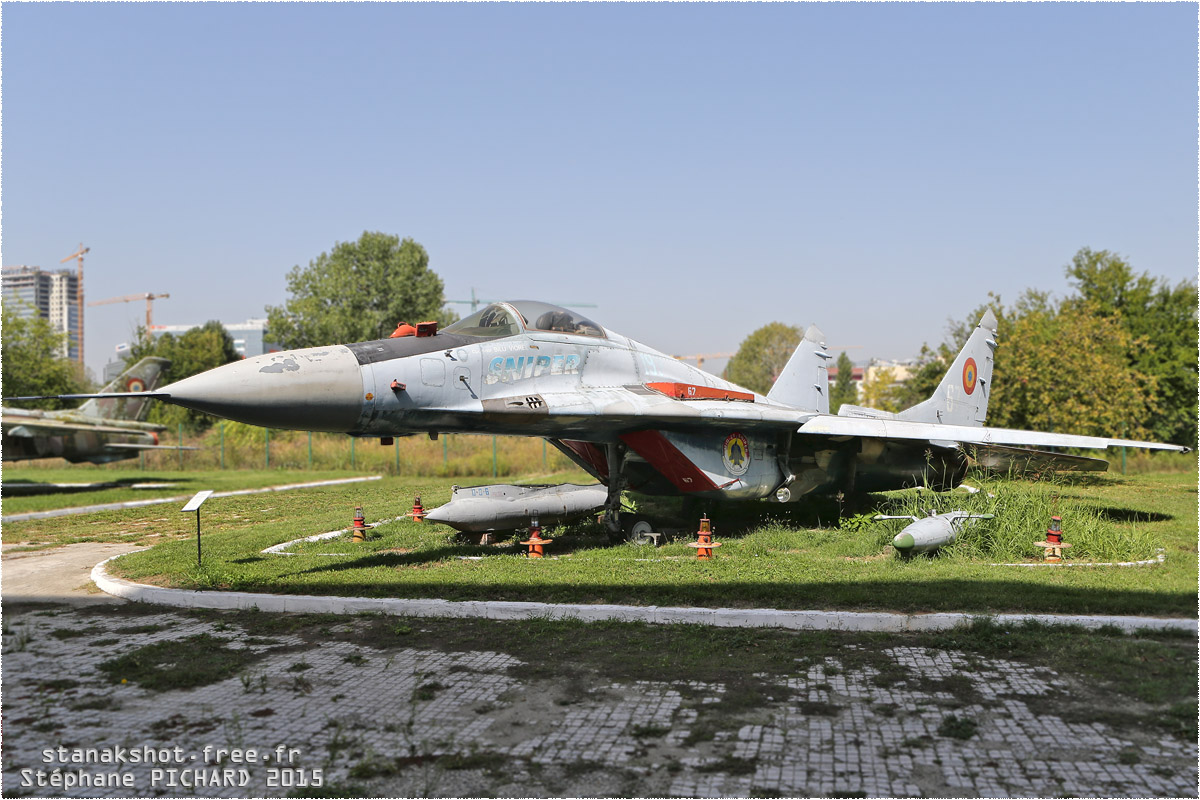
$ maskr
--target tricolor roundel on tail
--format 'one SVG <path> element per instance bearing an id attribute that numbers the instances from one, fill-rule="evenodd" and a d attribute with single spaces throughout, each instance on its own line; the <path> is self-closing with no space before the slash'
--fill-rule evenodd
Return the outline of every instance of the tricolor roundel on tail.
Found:
<path id="1" fill-rule="evenodd" d="M 978 369 L 974 358 L 967 358 L 963 368 L 962 377 L 963 387 L 966 393 L 970 395 L 974 392 L 978 377 Z"/>

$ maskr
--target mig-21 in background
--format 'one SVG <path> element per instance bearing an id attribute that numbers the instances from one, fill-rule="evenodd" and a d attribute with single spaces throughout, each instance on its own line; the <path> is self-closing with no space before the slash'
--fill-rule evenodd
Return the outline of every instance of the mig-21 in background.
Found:
<path id="1" fill-rule="evenodd" d="M 89 400 L 76 410 L 44 411 L 5 407 L 0 410 L 3 432 L 0 452 L 4 461 L 61 457 L 71 462 L 105 463 L 136 457 L 140 451 L 177 448 L 158 444 L 158 433 L 166 430 L 164 426 L 143 422 L 150 404 L 143 393 L 155 390 L 169 360 L 148 356 L 138 362 L 101 390 L 101 396 Z"/>
<path id="2" fill-rule="evenodd" d="M 606 486 L 607 524 L 618 526 L 621 490 L 711 499 L 796 502 L 813 493 L 866 492 L 925 485 L 948 490 L 959 483 L 968 465 L 965 446 L 1011 458 L 1014 452 L 1083 464 L 1097 460 L 1027 448 L 1102 448 L 1121 446 L 1187 451 L 1171 444 L 984 427 L 992 378 L 996 320 L 987 311 L 931 398 L 897 414 L 849 405 L 829 415 L 827 365 L 829 359 L 820 330 L 811 326 L 771 390 L 764 396 L 732 384 L 601 326 L 571 310 L 533 301 L 496 302 L 438 332 L 434 323 L 419 325 L 410 336 L 265 354 L 222 366 L 141 395 L 254 425 L 340 433 L 382 439 L 419 433 L 479 433 L 543 437 Z"/>

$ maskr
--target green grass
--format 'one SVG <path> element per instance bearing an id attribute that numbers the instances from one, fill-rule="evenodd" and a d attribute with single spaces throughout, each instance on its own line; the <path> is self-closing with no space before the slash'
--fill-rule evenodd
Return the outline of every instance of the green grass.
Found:
<path id="1" fill-rule="evenodd" d="M 1043 553 L 1032 542 L 1045 540 L 1045 535 L 1031 536 L 1031 532 L 1046 532 L 1053 514 L 1063 518 L 1064 540 L 1071 544 L 1069 559 L 1079 561 L 1114 562 L 1151 559 L 1157 554 L 1158 540 L 1148 526 L 1139 524 L 1157 518 L 1161 514 L 1130 509 L 1115 510 L 1093 501 L 1089 492 L 1081 495 L 1076 484 L 1058 476 L 1047 480 L 1026 481 L 992 478 L 974 481 L 980 491 L 974 494 L 958 491 L 949 496 L 926 492 L 897 492 L 888 494 L 881 513 L 923 517 L 930 510 L 941 512 L 962 509 L 974 514 L 992 514 L 994 519 L 969 521 L 952 544 L 942 549 L 941 557 L 961 560 L 1005 563 L 1040 560 Z M 1111 479 L 1075 476 L 1075 483 L 1094 488 L 1111 485 Z M 908 522 L 899 520 L 889 523 L 896 533 Z M 1131 524 L 1111 525 L 1113 516 Z"/>
<path id="2" fill-rule="evenodd" d="M 181 639 L 163 641 L 144 646 L 113 659 L 100 663 L 99 668 L 112 683 L 134 682 L 150 690 L 159 691 L 190 688 L 218 682 L 232 677 L 247 665 L 262 657 L 261 653 L 232 649 L 226 646 L 227 640 L 205 633 Z"/>
<path id="3" fill-rule="evenodd" d="M 258 551 L 271 544 L 349 526 L 356 506 L 362 505 L 370 523 L 406 514 L 418 493 L 428 509 L 448 501 L 452 478 L 390 478 L 361 484 L 210 500 L 203 513 L 204 564 L 195 565 L 195 518 L 165 506 L 4 525 L 5 542 L 126 541 L 159 546 L 115 561 L 113 570 L 126 578 L 176 587 L 288 593 L 592 603 L 921 611 L 1098 613 L 1196 616 L 1196 472 L 1186 473 L 1085 476 L 1062 482 L 990 481 L 983 486 L 998 496 L 905 492 L 871 496 L 845 511 L 845 528 L 834 527 L 840 510 L 832 500 L 788 507 L 768 503 L 710 508 L 720 548 L 714 561 L 698 563 L 685 535 L 661 548 L 611 542 L 597 526 L 587 522 L 552 530 L 547 560 L 527 560 L 516 541 L 484 547 L 458 542 L 447 527 L 403 521 L 380 524 L 365 544 L 339 539 L 298 547 L 298 557 L 265 556 Z M 967 530 L 961 543 L 936 556 L 902 560 L 884 552 L 900 523 L 863 522 L 863 515 L 931 504 L 944 511 L 988 502 L 998 519 Z M 990 566 L 989 561 L 1029 556 L 1029 544 L 1042 539 L 1053 509 L 1061 515 L 1072 558 L 1140 560 L 1165 547 L 1166 564 L 1139 568 L 1029 568 Z M 638 508 L 689 532 L 697 523 L 684 517 L 678 501 L 638 497 Z M 578 472 L 540 477 L 540 481 L 587 481 Z M 1003 550 L 1015 536 L 1027 547 L 1013 554 Z M 990 535 L 1002 545 L 986 546 L 970 538 Z"/>
<path id="4" fill-rule="evenodd" d="M 3 511 L 8 515 L 70 507 L 105 504 L 189 495 L 201 490 L 228 491 L 325 480 L 333 480 L 371 474 L 366 472 L 324 471 L 317 472 L 272 470 L 220 471 L 201 472 L 116 470 L 83 472 L 77 468 L 35 469 L 5 466 L 4 471 L 4 486 Z M 45 483 L 120 483 L 120 486 L 98 489 L 72 488 L 42 494 L 24 495 L 19 493 L 19 486 Z M 131 488 L 135 484 L 160 484 L 168 486 L 140 489 Z"/>

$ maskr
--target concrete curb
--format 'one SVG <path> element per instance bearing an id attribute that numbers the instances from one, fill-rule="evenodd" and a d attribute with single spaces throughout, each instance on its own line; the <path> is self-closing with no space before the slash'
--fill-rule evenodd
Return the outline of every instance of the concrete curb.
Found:
<path id="1" fill-rule="evenodd" d="M 1091 629 L 1113 626 L 1127 632 L 1143 629 L 1198 631 L 1197 620 L 1124 616 L 935 613 L 925 614 L 833 611 L 793 611 L 787 610 L 560 604 L 501 601 L 449 601 L 438 599 L 375 598 L 261 594 L 241 592 L 179 590 L 140 584 L 109 576 L 104 566 L 117 555 L 94 566 L 90 577 L 103 592 L 134 601 L 189 608 L 262 610 L 272 612 L 335 613 L 339 614 L 378 613 L 401 616 L 479 618 L 496 620 L 545 619 L 573 619 L 588 622 L 609 620 L 663 624 L 699 624 L 720 627 L 766 627 L 799 630 L 830 630 L 872 632 L 934 631 L 963 626 L 980 617 L 987 617 L 1000 624 L 1017 624 L 1029 621 L 1059 625 L 1076 625 Z"/>
<path id="2" fill-rule="evenodd" d="M 346 528 L 291 540 L 259 550 L 262 554 L 292 556 L 297 554 L 287 549 L 298 543 L 316 542 L 335 538 L 343 534 L 351 533 L 351 528 Z M 368 528 L 405 519 L 411 515 L 401 515 L 396 517 L 371 524 Z M 330 556 L 353 556 L 359 554 L 351 553 L 315 553 L 311 555 Z"/>
<path id="3" fill-rule="evenodd" d="M 170 497 L 68 508 L 37 512 L 29 512 L 3 516 L 0 522 L 9 522 L 42 519 L 112 510 L 120 510 L 189 500 L 193 495 L 189 494 Z M 215 492 L 211 497 L 216 498 L 336 485 L 382 479 L 381 475 L 329 480 L 258 488 Z"/>

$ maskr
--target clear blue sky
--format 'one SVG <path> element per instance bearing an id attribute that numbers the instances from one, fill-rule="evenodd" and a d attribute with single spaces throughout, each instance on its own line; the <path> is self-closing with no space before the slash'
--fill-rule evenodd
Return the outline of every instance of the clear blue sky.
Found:
<path id="1" fill-rule="evenodd" d="M 1175 280 L 1195 279 L 1197 268 L 1197 4 L 588 4 L 478 5 L 6 4 L 2 7 L 2 263 L 52 266 L 84 242 L 88 299 L 150 291 L 173 296 L 156 304 L 156 323 L 239 322 L 286 298 L 286 271 L 369 229 L 413 237 L 427 248 L 452 300 L 480 295 L 597 303 L 596 321 L 671 353 L 733 351 L 748 333 L 768 321 L 822 325 L 831 345 L 858 344 L 854 359 L 906 357 L 944 336 L 947 317 L 963 317 L 993 290 L 1010 301 L 1028 286 L 1066 293 L 1062 268 L 1081 246 L 1120 251 L 1140 269 Z M 143 303 L 87 308 L 87 364 L 97 371 L 145 312 Z"/>

